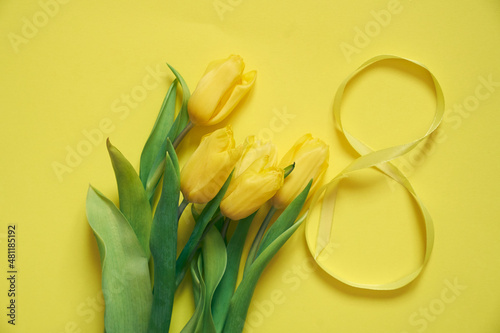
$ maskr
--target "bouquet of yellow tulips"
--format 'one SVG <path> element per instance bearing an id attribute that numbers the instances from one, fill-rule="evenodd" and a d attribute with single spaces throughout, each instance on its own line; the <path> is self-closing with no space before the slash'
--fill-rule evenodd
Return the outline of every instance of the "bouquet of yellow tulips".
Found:
<path id="1" fill-rule="evenodd" d="M 118 207 L 95 188 L 89 186 L 86 205 L 87 217 L 96 239 L 102 265 L 102 289 L 105 300 L 105 332 L 113 333 L 169 332 L 175 292 L 188 271 L 192 277 L 195 311 L 181 332 L 241 332 L 256 284 L 268 263 L 304 220 L 306 212 L 300 216 L 308 196 L 317 185 L 328 165 L 328 147 L 321 141 L 308 134 L 299 139 L 278 163 L 277 148 L 270 142 L 261 142 L 251 135 L 241 145 L 236 145 L 231 127 L 227 126 L 204 136 L 198 147 L 183 167 L 179 165 L 175 149 L 193 126 L 215 125 L 227 117 L 252 87 L 256 78 L 256 71 L 244 73 L 245 64 L 240 56 L 231 57 L 211 63 L 191 96 L 183 77 L 173 68 L 169 66 L 176 78 L 170 86 L 150 135 L 141 153 L 139 173 L 108 139 L 107 146 L 116 177 L 119 197 Z M 188 206 L 196 225 L 179 255 L 177 252 L 178 222 Z M 251 244 L 248 255 L 243 256 L 243 250 L 249 229 L 258 210 L 270 208 Z M 179 94 L 183 95 L 180 110 L 176 110 L 176 99 Z M 193 208 L 193 204 L 204 206 L 201 212 Z M 230 223 L 235 224 L 234 232 L 228 233 Z M 240 272 L 241 260 L 245 260 L 244 269 Z M 243 275 L 241 282 L 237 284 L 239 274 Z M 123 288 L 115 288 L 117 281 Z M 275 223 L 269 223 L 276 214 Z"/>

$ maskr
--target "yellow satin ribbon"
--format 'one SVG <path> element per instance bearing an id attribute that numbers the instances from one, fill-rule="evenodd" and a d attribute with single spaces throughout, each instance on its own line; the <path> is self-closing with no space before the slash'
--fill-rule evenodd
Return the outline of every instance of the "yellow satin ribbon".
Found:
<path id="1" fill-rule="evenodd" d="M 412 282 L 422 271 L 429 259 L 433 248 L 434 238 L 433 222 L 430 214 L 404 174 L 390 161 L 407 153 L 413 149 L 435 131 L 442 119 L 444 112 L 444 98 L 442 90 L 436 78 L 425 65 L 413 60 L 392 55 L 379 55 L 367 61 L 345 79 L 339 87 L 335 96 L 333 107 L 335 122 L 349 143 L 361 156 L 355 160 L 327 184 L 318 190 L 313 197 L 310 210 L 320 209 L 319 219 L 316 231 L 312 216 L 318 216 L 309 212 L 306 223 L 306 238 L 309 249 L 318 265 L 326 272 L 339 281 L 356 288 L 376 290 L 392 290 L 400 288 Z M 330 244 L 334 212 L 338 187 L 342 179 L 347 178 L 353 171 L 374 167 L 384 174 L 401 184 L 413 197 L 422 213 L 426 236 L 426 242 L 424 259 L 420 266 L 412 272 L 389 283 L 377 284 L 369 284 L 353 282 L 340 276 L 323 262 L 321 255 Z M 341 102 L 346 87 L 353 78 L 371 65 L 381 61 L 391 59 L 402 60 L 418 66 L 426 70 L 430 75 L 433 81 L 436 95 L 436 108 L 433 121 L 426 134 L 412 142 L 375 151 L 345 130 L 342 123 L 341 114 Z"/>

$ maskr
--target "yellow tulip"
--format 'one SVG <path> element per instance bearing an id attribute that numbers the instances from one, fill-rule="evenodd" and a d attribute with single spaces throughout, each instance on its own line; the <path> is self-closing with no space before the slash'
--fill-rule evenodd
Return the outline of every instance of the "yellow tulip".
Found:
<path id="1" fill-rule="evenodd" d="M 272 201 L 274 207 L 278 209 L 282 209 L 289 205 L 293 200 L 306 186 L 312 178 L 313 182 L 310 193 L 313 193 L 317 186 L 321 178 L 324 174 L 328 166 L 329 152 L 329 148 L 325 143 L 318 139 L 314 139 L 310 134 L 306 134 L 298 140 L 295 144 L 286 154 L 280 162 L 279 166 L 283 168 L 294 163 L 295 167 L 291 173 L 286 179 L 282 188 L 277 192 Z"/>
<path id="2" fill-rule="evenodd" d="M 232 55 L 228 59 L 215 61 L 210 64 L 191 96 L 188 103 L 188 111 L 190 120 L 193 124 L 204 125 L 213 125 L 218 123 L 228 116 L 240 101 L 252 87 L 255 81 L 257 71 L 253 71 L 243 74 L 245 65 L 242 58 L 236 55 Z"/>
<path id="3" fill-rule="evenodd" d="M 266 155 L 256 160 L 244 171 L 237 177 L 232 180 L 229 186 L 224 198 L 221 203 L 220 208 L 223 215 L 233 220 L 239 220 L 248 216 L 259 209 L 266 202 L 273 197 L 283 184 L 284 174 L 283 169 L 273 166 L 269 167 L 270 156 Z"/>
<path id="4" fill-rule="evenodd" d="M 206 203 L 213 199 L 220 189 L 233 169 L 241 154 L 241 148 L 235 148 L 235 144 L 231 127 L 227 126 L 203 137 L 198 147 L 184 166 L 181 172 L 181 190 L 185 199 L 190 202 L 201 204 Z"/>
<path id="5" fill-rule="evenodd" d="M 252 163 L 261 158 L 268 155 L 268 165 L 265 166 L 265 168 L 277 165 L 277 152 L 276 147 L 273 143 L 269 141 L 264 143 L 259 140 L 255 140 L 255 136 L 248 136 L 245 141 L 242 154 L 240 158 L 236 164 L 233 176 L 235 178 L 242 174 Z"/>

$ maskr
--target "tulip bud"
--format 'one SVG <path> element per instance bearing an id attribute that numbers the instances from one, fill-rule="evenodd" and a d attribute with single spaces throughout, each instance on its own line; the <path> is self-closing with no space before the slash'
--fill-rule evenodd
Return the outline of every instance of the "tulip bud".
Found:
<path id="1" fill-rule="evenodd" d="M 252 163 L 261 158 L 268 155 L 268 165 L 264 167 L 276 166 L 277 162 L 277 152 L 276 147 L 271 141 L 263 143 L 259 140 L 255 140 L 255 136 L 248 136 L 245 141 L 242 154 L 235 166 L 235 169 L 233 175 L 235 178 L 242 174 Z"/>
<path id="2" fill-rule="evenodd" d="M 191 123 L 202 125 L 213 125 L 218 123 L 228 116 L 240 101 L 252 87 L 255 81 L 257 71 L 253 71 L 243 74 L 245 65 L 242 58 L 236 55 L 232 55 L 228 59 L 215 61 L 210 64 L 191 96 L 188 103 L 188 111 Z"/>
<path id="3" fill-rule="evenodd" d="M 219 191 L 230 174 L 241 154 L 241 148 L 235 148 L 235 144 L 231 127 L 227 126 L 203 137 L 198 147 L 184 166 L 181 172 L 181 190 L 185 199 L 193 203 L 203 204 L 212 200 Z"/>
<path id="4" fill-rule="evenodd" d="M 265 203 L 274 196 L 276 192 L 283 185 L 284 173 L 283 169 L 273 166 L 269 167 L 270 157 L 267 155 L 260 158 L 255 161 L 244 171 L 237 177 L 232 180 L 229 186 L 224 198 L 221 203 L 220 208 L 223 215 L 233 220 L 240 220 L 250 215 L 261 207 Z"/>
<path id="5" fill-rule="evenodd" d="M 312 187 L 309 193 L 314 193 L 319 181 L 324 174 L 328 166 L 329 152 L 328 146 L 319 139 L 314 139 L 310 134 L 306 134 L 298 140 L 292 148 L 288 151 L 280 162 L 279 166 L 283 168 L 295 163 L 295 167 L 291 173 L 286 179 L 282 188 L 277 192 L 272 201 L 274 207 L 278 209 L 282 209 L 289 205 L 294 199 L 306 186 L 311 179 L 313 179 Z"/>

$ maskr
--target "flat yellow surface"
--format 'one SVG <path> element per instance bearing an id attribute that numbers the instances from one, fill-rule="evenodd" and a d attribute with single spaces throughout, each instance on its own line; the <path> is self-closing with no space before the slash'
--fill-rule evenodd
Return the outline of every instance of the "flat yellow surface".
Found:
<path id="1" fill-rule="evenodd" d="M 0 179 L 0 296 L 2 332 L 82 333 L 103 331 L 103 309 L 100 292 L 100 272 L 98 250 L 85 217 L 85 195 L 90 182 L 115 201 L 117 197 L 113 173 L 105 147 L 106 136 L 138 167 L 140 152 L 152 126 L 165 93 L 173 77 L 165 63 L 175 66 L 193 90 L 209 61 L 234 53 L 243 56 L 248 68 L 259 71 L 255 88 L 224 124 L 231 123 L 238 143 L 250 134 L 273 139 L 283 154 L 301 134 L 309 132 L 330 144 L 330 166 L 326 179 L 331 179 L 357 156 L 334 128 L 331 106 L 336 88 L 345 77 L 367 59 L 380 54 L 394 54 L 420 61 L 430 68 L 443 87 L 446 103 L 445 118 L 438 132 L 422 147 L 397 161 L 434 217 L 436 237 L 434 252 L 423 274 L 410 286 L 389 293 L 352 289 L 332 279 L 313 263 L 300 228 L 266 269 L 256 290 L 247 320 L 246 332 L 500 333 L 500 191 L 498 126 L 500 122 L 500 2 L 493 0 L 463 1 L 396 0 L 326 1 L 205 0 L 149 1 L 4 0 L 0 5 L 0 111 L 0 152 L 2 157 Z M 422 223 L 408 194 L 375 171 L 363 171 L 341 185 L 333 243 L 335 271 L 357 282 L 386 282 L 415 268 L 423 257 Z M 349 86 L 343 106 L 346 128 L 375 149 L 408 142 L 424 134 L 432 119 L 435 98 L 427 76 L 420 71 L 389 62 L 366 71 Z M 7 225 L 16 224 L 16 326 L 8 325 Z M 171 332 L 179 332 L 190 317 L 193 309 L 189 283 L 183 284 L 177 295 Z M 180 147 L 182 163 L 202 135 L 215 128 L 195 128 Z M 181 242 L 187 238 L 188 226 L 180 236 Z"/>

